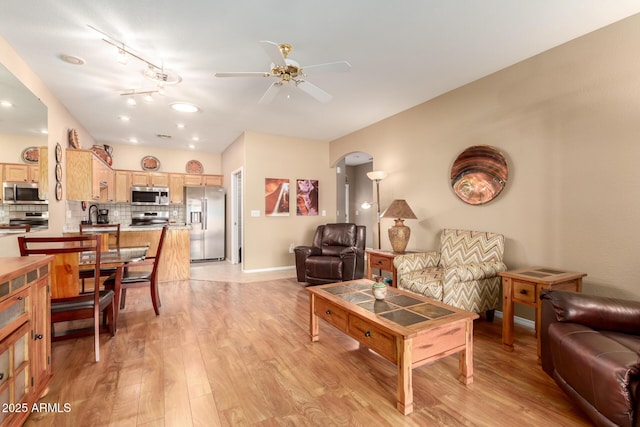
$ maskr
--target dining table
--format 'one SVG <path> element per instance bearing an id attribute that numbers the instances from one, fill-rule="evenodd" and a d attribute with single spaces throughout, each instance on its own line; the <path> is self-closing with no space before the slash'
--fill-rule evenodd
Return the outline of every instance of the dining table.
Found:
<path id="1" fill-rule="evenodd" d="M 113 246 L 101 251 L 100 262 L 100 267 L 101 273 L 110 269 L 115 269 L 115 279 L 113 287 L 114 295 L 115 312 L 114 325 L 117 325 L 117 320 L 119 312 L 122 280 L 124 270 L 138 262 L 142 261 L 146 258 L 149 248 L 149 244 L 145 245 L 127 246 L 120 245 L 118 246 Z M 85 271 L 95 267 L 95 251 L 87 251 L 79 254 L 79 268 Z M 108 275 L 113 274 L 109 271 Z"/>

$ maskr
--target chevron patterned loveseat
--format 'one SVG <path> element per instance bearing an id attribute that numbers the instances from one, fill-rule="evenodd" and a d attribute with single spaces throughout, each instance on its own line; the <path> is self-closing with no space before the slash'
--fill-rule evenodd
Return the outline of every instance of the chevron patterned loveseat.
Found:
<path id="1" fill-rule="evenodd" d="M 508 269 L 503 262 L 504 236 L 496 233 L 465 230 L 443 229 L 441 236 L 441 244 L 440 251 L 400 255 L 394 258 L 394 265 L 397 271 L 398 287 L 465 310 L 480 313 L 485 313 L 487 320 L 492 321 L 495 309 L 498 308 L 501 279 L 497 274 Z"/>

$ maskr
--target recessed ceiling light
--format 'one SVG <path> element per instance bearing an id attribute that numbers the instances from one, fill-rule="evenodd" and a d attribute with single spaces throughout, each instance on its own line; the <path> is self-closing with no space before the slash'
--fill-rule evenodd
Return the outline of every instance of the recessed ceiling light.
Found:
<path id="1" fill-rule="evenodd" d="M 8 108 L 13 106 L 13 105 L 10 101 L 2 100 L 4 101 L 0 101 L 0 105 L 2 105 L 4 107 Z"/>
<path id="2" fill-rule="evenodd" d="M 126 116 L 119 116 L 119 119 L 124 122 L 128 122 L 130 121 L 130 117 Z"/>
<path id="3" fill-rule="evenodd" d="M 195 141 L 199 141 L 199 137 L 197 136 L 195 136 L 191 138 L 193 139 L 191 140 Z"/>
<path id="4" fill-rule="evenodd" d="M 195 149 L 195 145 L 194 144 L 190 144 L 189 143 L 188 148 L 193 149 Z"/>
<path id="5" fill-rule="evenodd" d="M 199 108 L 196 106 L 192 104 L 181 102 L 178 102 L 170 104 L 171 108 L 177 111 L 191 113 L 198 112 Z"/>
<path id="6" fill-rule="evenodd" d="M 42 134 L 46 134 L 44 135 L 48 134 L 48 129 L 44 128 L 40 130 L 41 135 Z"/>
<path id="7" fill-rule="evenodd" d="M 137 138 L 131 137 L 133 138 L 129 138 L 129 142 L 134 144 L 138 143 L 138 142 Z"/>
<path id="8" fill-rule="evenodd" d="M 61 56 L 60 54 L 60 59 L 70 64 L 75 65 L 83 65 L 87 62 L 85 60 L 79 57 L 71 55 L 63 54 Z"/>
<path id="9" fill-rule="evenodd" d="M 186 128 L 184 127 L 186 126 L 182 123 L 178 123 L 177 126 L 177 128 L 182 129 Z"/>

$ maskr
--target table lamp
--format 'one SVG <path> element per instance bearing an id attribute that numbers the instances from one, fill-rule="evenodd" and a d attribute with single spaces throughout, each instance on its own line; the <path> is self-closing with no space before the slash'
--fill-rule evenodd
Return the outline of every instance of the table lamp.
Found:
<path id="1" fill-rule="evenodd" d="M 388 229 L 389 239 L 394 252 L 399 253 L 404 253 L 410 237 L 410 228 L 403 223 L 404 219 L 418 219 L 405 200 L 401 199 L 395 199 L 380 217 L 385 218 L 395 218 L 395 225 Z"/>

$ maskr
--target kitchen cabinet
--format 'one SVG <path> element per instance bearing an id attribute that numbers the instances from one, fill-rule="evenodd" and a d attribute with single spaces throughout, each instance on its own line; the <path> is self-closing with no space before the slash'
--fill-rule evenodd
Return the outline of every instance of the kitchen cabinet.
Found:
<path id="1" fill-rule="evenodd" d="M 169 187 L 169 178 L 168 174 L 164 173 L 152 172 L 131 172 L 131 185 L 144 187 L 151 186 L 158 186 Z"/>
<path id="2" fill-rule="evenodd" d="M 131 172 L 123 170 L 114 170 L 115 180 L 115 203 L 130 203 L 131 199 Z"/>
<path id="3" fill-rule="evenodd" d="M 182 227 L 174 227 L 170 226 L 165 237 L 163 249 L 157 273 L 159 282 L 182 280 L 188 280 L 190 277 L 190 238 L 189 229 Z M 120 237 L 120 244 L 125 247 L 130 246 L 149 245 L 149 249 L 147 253 L 148 257 L 155 256 L 159 242 L 161 231 L 161 227 L 150 229 L 143 227 L 137 227 L 141 230 L 131 231 L 122 231 Z M 130 270 L 134 270 L 137 268 L 131 265 Z"/>
<path id="4" fill-rule="evenodd" d="M 48 147 L 44 146 L 39 148 L 39 156 L 38 165 L 34 168 L 32 168 L 31 172 L 36 175 L 39 183 L 38 190 L 38 195 L 40 199 L 45 200 L 49 200 L 48 193 L 49 181 L 48 174 L 49 170 L 48 163 Z"/>
<path id="5" fill-rule="evenodd" d="M 115 196 L 115 179 L 113 170 L 101 159 L 90 150 L 67 149 L 66 176 L 66 192 L 68 200 L 109 202 L 114 200 Z"/>
<path id="6" fill-rule="evenodd" d="M 148 173 L 146 172 L 137 172 L 133 171 L 135 172 L 131 172 L 131 186 L 139 186 L 144 187 L 149 186 L 149 180 Z"/>
<path id="7" fill-rule="evenodd" d="M 50 301 L 49 294 L 49 281 L 52 256 L 36 256 L 0 258 L 0 405 L 4 410 L 0 411 L 0 426 L 22 425 L 28 416 L 32 406 L 46 391 L 51 379 Z"/>
<path id="8" fill-rule="evenodd" d="M 223 175 L 210 175 L 188 174 L 184 174 L 184 186 L 223 186 Z"/>
<path id="9" fill-rule="evenodd" d="M 171 204 L 182 204 L 184 200 L 184 174 L 169 174 L 169 195 Z"/>
<path id="10" fill-rule="evenodd" d="M 169 178 L 168 174 L 164 173 L 150 172 L 149 175 L 150 186 L 159 186 L 168 187 L 169 185 Z"/>
<path id="11" fill-rule="evenodd" d="M 38 165 L 18 164 L 4 163 L 2 173 L 4 183 L 5 182 L 28 182 L 37 183 L 39 180 L 39 175 L 40 171 Z"/>

